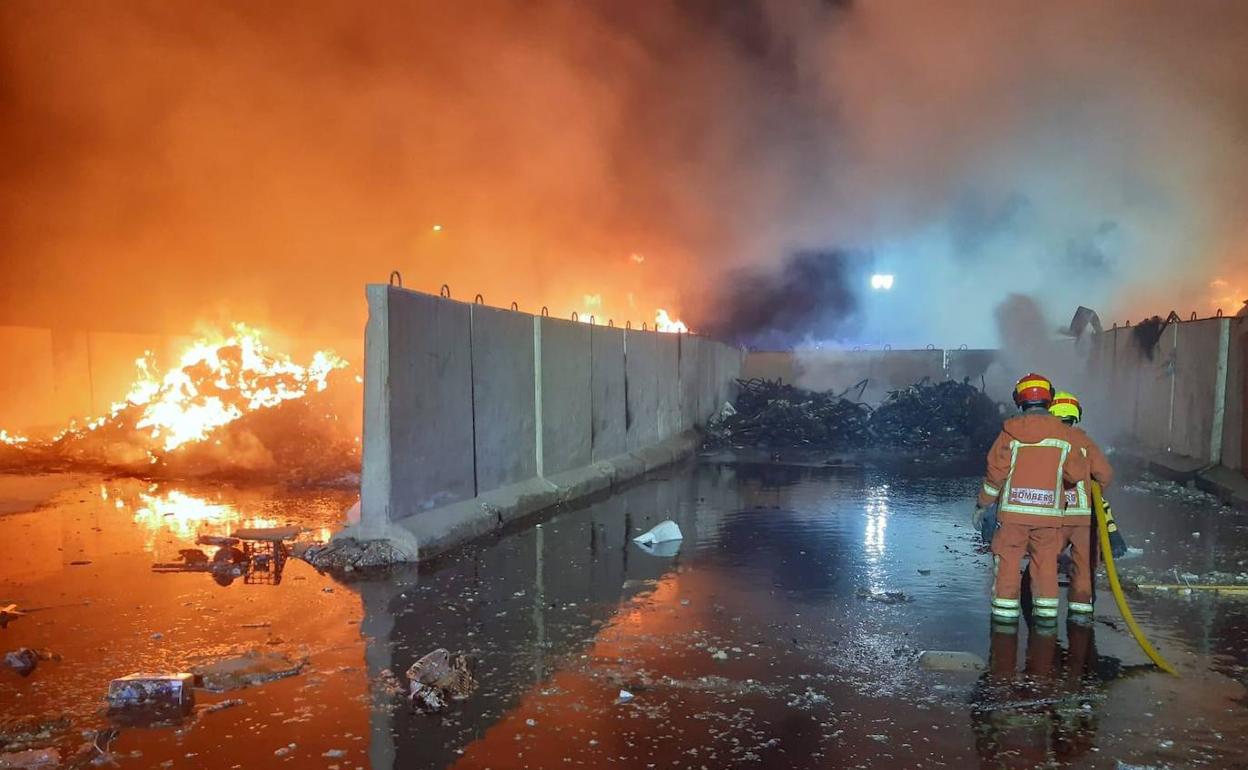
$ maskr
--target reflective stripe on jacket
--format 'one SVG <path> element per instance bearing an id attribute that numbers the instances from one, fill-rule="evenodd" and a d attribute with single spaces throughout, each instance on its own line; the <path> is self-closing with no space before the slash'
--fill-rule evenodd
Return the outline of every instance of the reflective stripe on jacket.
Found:
<path id="1" fill-rule="evenodd" d="M 995 501 L 999 502 L 999 517 L 1002 522 L 1013 522 L 1030 526 L 1060 527 L 1066 503 L 1064 489 L 1066 484 L 1073 485 L 1087 476 L 1087 458 L 1074 448 L 1081 443 L 1070 427 L 1046 412 L 1030 412 L 1007 420 L 988 454 L 987 471 L 979 496 L 979 504 L 986 505 Z"/>
<path id="2" fill-rule="evenodd" d="M 1090 495 L 1088 491 L 1091 480 L 1095 479 L 1104 488 L 1112 481 L 1113 471 L 1104 454 L 1096 443 L 1082 430 L 1076 427 L 1071 428 L 1078 441 L 1075 446 L 1087 462 L 1087 476 L 1072 486 L 1068 485 L 1065 490 L 1066 506 L 1064 516 L 1069 520 L 1074 519 L 1076 523 L 1082 523 L 1082 519 L 1091 519 L 1092 507 Z"/>

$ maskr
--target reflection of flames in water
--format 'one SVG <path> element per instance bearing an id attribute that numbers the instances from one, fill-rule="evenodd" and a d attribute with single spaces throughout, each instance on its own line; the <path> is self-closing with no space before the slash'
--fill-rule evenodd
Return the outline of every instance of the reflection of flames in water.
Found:
<path id="1" fill-rule="evenodd" d="M 266 528 L 282 526 L 283 522 L 273 518 L 246 515 L 230 504 L 216 502 L 177 490 L 161 490 L 153 483 L 145 489 L 127 496 L 119 489 L 110 490 L 104 485 L 99 486 L 101 500 L 111 501 L 118 510 L 133 508 L 133 521 L 145 535 L 145 549 L 153 554 L 161 551 L 160 544 L 171 538 L 178 541 L 177 547 L 189 547 L 200 534 L 227 536 L 242 528 Z M 327 542 L 333 531 L 325 526 L 311 530 L 310 537 Z"/>
<path id="2" fill-rule="evenodd" d="M 264 528 L 278 526 L 277 520 L 259 517 L 247 518 L 230 505 L 215 503 L 174 490 L 159 493 L 140 493 L 134 516 L 135 523 L 150 534 L 157 535 L 166 532 L 179 539 L 191 541 L 199 534 L 206 531 L 216 534 L 227 534 L 238 528 Z"/>

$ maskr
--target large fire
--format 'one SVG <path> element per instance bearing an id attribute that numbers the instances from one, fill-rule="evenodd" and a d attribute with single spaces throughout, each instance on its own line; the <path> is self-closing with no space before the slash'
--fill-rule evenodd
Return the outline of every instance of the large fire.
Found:
<path id="1" fill-rule="evenodd" d="M 228 334 L 195 340 L 180 356 L 177 364 L 161 372 L 150 350 L 136 361 L 137 376 L 124 399 L 113 404 L 106 415 L 81 423 L 75 421 L 47 441 L 0 432 L 0 441 L 19 449 L 31 463 L 69 462 L 137 471 L 145 468 L 173 473 L 198 466 L 220 472 L 264 471 L 309 460 L 323 466 L 313 453 L 331 454 L 330 436 L 339 455 L 325 469 L 333 472 L 353 466 L 357 452 L 354 438 L 344 439 L 333 408 L 314 399 L 328 388 L 332 372 L 346 368 L 347 362 L 327 350 L 315 352 L 306 366 L 268 348 L 258 330 L 236 323 Z"/>
<path id="2" fill-rule="evenodd" d="M 330 353 L 317 351 L 307 368 L 295 363 L 285 356 L 274 355 L 264 344 L 258 331 L 236 323 L 233 335 L 218 343 L 199 340 L 183 353 L 179 366 L 157 379 L 150 353 L 136 361 L 140 375 L 124 401 L 113 406 L 110 420 L 131 405 L 143 407 L 135 428 L 147 430 L 168 452 L 189 441 L 202 441 L 215 429 L 240 418 L 246 413 L 275 406 L 284 401 L 302 398 L 310 392 L 324 391 L 329 372 L 346 366 L 346 362 Z"/>

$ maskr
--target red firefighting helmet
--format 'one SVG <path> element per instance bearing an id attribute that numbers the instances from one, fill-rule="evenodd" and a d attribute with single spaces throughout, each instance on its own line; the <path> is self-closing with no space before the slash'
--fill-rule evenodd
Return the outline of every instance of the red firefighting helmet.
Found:
<path id="1" fill-rule="evenodd" d="M 1042 375 L 1034 373 L 1029 373 L 1017 381 L 1013 394 L 1014 402 L 1020 409 L 1029 406 L 1042 406 L 1047 408 L 1053 401 L 1055 390 L 1050 380 Z"/>

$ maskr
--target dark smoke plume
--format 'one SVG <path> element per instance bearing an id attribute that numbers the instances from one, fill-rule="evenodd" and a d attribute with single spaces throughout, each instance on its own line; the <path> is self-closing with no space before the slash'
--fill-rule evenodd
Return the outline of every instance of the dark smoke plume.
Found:
<path id="1" fill-rule="evenodd" d="M 798 251 L 776 271 L 757 268 L 741 269 L 730 275 L 720 288 L 720 294 L 709 309 L 710 315 L 703 319 L 695 319 L 695 326 L 710 334 L 753 349 L 766 350 L 789 349 L 811 337 L 822 339 L 836 338 L 853 330 L 858 304 L 855 280 L 864 276 L 865 256 L 854 251 Z"/>

